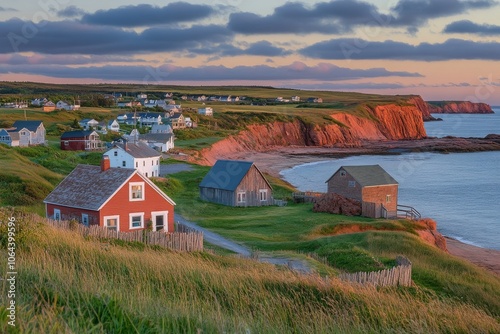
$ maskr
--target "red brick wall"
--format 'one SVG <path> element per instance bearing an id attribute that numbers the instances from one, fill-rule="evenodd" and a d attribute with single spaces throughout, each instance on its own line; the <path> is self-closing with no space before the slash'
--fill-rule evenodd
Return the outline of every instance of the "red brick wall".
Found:
<path id="1" fill-rule="evenodd" d="M 379 186 L 367 187 L 363 188 L 363 201 L 366 202 L 379 203 L 383 204 L 386 209 L 391 212 L 397 210 L 398 186 L 396 185 L 385 185 Z M 391 202 L 387 203 L 386 199 L 387 194 L 391 196 Z"/>
<path id="2" fill-rule="evenodd" d="M 120 215 L 120 231 L 125 232 L 130 231 L 129 213 L 144 213 L 144 227 L 146 227 L 148 221 L 152 219 L 151 212 L 160 211 L 168 211 L 168 232 L 174 232 L 174 206 L 166 200 L 138 175 L 134 175 L 129 182 L 144 182 L 145 188 L 145 200 L 141 201 L 129 201 L 129 185 L 127 184 L 122 187 L 105 206 L 101 211 L 101 216 L 100 225 L 104 226 L 103 216 L 109 216 Z"/>

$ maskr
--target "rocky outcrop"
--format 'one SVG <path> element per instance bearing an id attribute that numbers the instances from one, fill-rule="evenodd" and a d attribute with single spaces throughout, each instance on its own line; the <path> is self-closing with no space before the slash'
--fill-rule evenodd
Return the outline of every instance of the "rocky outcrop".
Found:
<path id="1" fill-rule="evenodd" d="M 442 234 L 437 231 L 437 224 L 434 220 L 427 218 L 423 218 L 415 222 L 422 228 L 418 232 L 419 236 L 426 242 L 443 250 L 447 252 L 446 240 Z"/>
<path id="2" fill-rule="evenodd" d="M 483 114 L 487 114 L 494 113 L 490 105 L 483 103 L 475 103 L 467 101 L 445 101 L 443 102 L 427 102 L 428 107 L 430 114 L 445 113 L 460 113 Z"/>
<path id="3" fill-rule="evenodd" d="M 363 141 L 421 139 L 426 137 L 421 110 L 414 104 L 410 104 L 403 106 L 392 104 L 370 107 L 365 107 L 369 117 L 361 117 L 345 113 L 337 113 L 330 115 L 334 121 L 330 124 L 310 124 L 298 119 L 292 122 L 275 122 L 263 125 L 259 124 L 248 126 L 246 130 L 216 143 L 209 148 L 202 151 L 201 155 L 207 160 L 207 164 L 212 164 L 218 159 L 228 157 L 237 152 L 254 151 L 264 152 L 274 148 L 292 146 L 340 147 L 360 147 Z"/>

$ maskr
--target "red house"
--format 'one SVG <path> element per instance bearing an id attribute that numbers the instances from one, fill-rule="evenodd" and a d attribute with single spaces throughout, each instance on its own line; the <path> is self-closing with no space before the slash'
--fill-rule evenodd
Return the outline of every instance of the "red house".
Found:
<path id="1" fill-rule="evenodd" d="M 60 146 L 61 150 L 71 150 L 75 151 L 80 150 L 97 150 L 102 148 L 102 143 L 100 139 L 99 134 L 95 131 L 70 131 L 63 133 L 60 139 Z"/>
<path id="2" fill-rule="evenodd" d="M 123 232 L 128 232 L 147 228 L 150 224 L 154 231 L 163 230 L 167 232 L 174 232 L 174 209 L 175 203 L 152 182 L 134 169 L 120 168 L 110 168 L 109 158 L 104 156 L 100 166 L 79 165 L 48 195 L 44 201 L 46 208 L 46 217 L 58 220 L 76 220 L 87 226 L 96 225 Z"/>

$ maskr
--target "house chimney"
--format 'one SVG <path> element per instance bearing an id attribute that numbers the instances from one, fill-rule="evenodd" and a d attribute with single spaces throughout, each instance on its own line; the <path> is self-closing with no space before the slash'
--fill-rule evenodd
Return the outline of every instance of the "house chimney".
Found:
<path id="1" fill-rule="evenodd" d="M 109 156 L 105 155 L 103 155 L 101 162 L 101 171 L 103 172 L 109 169 L 110 169 L 110 161 Z"/>

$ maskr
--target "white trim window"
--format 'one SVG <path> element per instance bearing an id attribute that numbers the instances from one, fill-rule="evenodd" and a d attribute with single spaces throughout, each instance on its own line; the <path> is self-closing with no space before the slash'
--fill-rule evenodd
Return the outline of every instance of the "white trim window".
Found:
<path id="1" fill-rule="evenodd" d="M 237 195 L 237 202 L 240 203 L 246 203 L 246 192 L 242 191 L 243 192 L 238 192 Z"/>
<path id="2" fill-rule="evenodd" d="M 260 189 L 259 192 L 259 197 L 261 202 L 264 202 L 268 200 L 268 193 L 267 189 Z"/>
<path id="3" fill-rule="evenodd" d="M 139 229 L 144 228 L 144 213 L 130 213 L 129 216 L 129 229 Z"/>
<path id="4" fill-rule="evenodd" d="M 151 212 L 152 222 L 152 227 L 153 231 L 158 231 L 162 230 L 163 231 L 168 232 L 168 211 L 160 211 L 156 212 Z"/>
<path id="5" fill-rule="evenodd" d="M 348 181 L 348 187 L 351 188 L 355 188 L 356 186 L 356 181 Z"/>
<path id="6" fill-rule="evenodd" d="M 144 201 L 145 199 L 145 186 L 144 182 L 130 182 L 129 185 L 129 200 L 132 201 Z"/>
<path id="7" fill-rule="evenodd" d="M 103 217 L 104 223 L 104 227 L 110 230 L 117 231 L 119 231 L 119 216 L 117 215 L 113 216 L 105 216 Z"/>
<path id="8" fill-rule="evenodd" d="M 386 203 L 391 203 L 392 201 L 392 196 L 390 195 L 386 195 Z"/>

